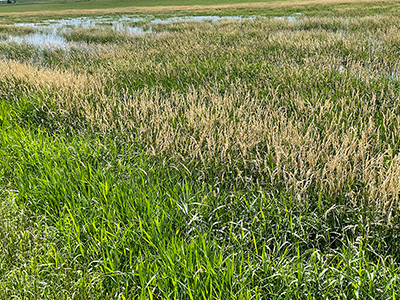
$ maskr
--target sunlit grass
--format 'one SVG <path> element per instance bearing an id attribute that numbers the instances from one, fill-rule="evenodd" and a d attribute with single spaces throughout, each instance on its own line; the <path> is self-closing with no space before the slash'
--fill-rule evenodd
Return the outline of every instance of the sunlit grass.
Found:
<path id="1" fill-rule="evenodd" d="M 33 32 L 34 31 L 33 28 L 19 26 L 1 25 L 0 26 L 0 34 L 20 35 L 28 34 Z"/>
<path id="2" fill-rule="evenodd" d="M 81 42 L 82 41 L 90 43 L 117 43 L 117 42 L 129 40 L 129 37 L 123 34 L 111 29 L 88 29 L 90 30 L 80 28 L 76 28 L 69 32 L 62 35 L 69 41 Z"/>
<path id="3" fill-rule="evenodd" d="M 0 294 L 2 298 L 84 299 L 395 299 L 399 293 L 399 141 L 400 105 L 399 18 L 395 15 L 365 16 L 299 17 L 295 22 L 275 19 L 211 22 L 189 22 L 153 25 L 152 34 L 136 35 L 80 28 L 71 32 L 71 40 L 90 41 L 89 46 L 64 50 L 38 49 L 30 45 L 0 43 L 0 171 L 2 203 L 0 209 Z"/>

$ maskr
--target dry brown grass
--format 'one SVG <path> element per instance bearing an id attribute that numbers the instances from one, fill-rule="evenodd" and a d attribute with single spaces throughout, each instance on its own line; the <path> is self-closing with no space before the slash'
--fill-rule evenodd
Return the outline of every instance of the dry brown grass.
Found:
<path id="1" fill-rule="evenodd" d="M 63 91 L 71 89 L 81 91 L 85 90 L 88 85 L 88 80 L 87 75 L 74 74 L 68 71 L 54 70 L 42 68 L 38 68 L 26 63 L 22 63 L 15 61 L 0 61 L 0 76 L 4 81 L 19 82 L 26 82 L 38 89 L 51 89 L 59 91 Z"/>

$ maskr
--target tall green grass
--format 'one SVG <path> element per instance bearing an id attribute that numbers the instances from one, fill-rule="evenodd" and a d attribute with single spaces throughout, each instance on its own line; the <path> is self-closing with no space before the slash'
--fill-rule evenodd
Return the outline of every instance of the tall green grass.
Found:
<path id="1" fill-rule="evenodd" d="M 28 45 L 0 44 L 1 65 L 0 76 L 0 298 L 33 299 L 397 299 L 399 292 L 399 270 L 398 173 L 398 49 L 399 33 L 396 16 L 366 16 L 347 18 L 306 18 L 294 23 L 280 20 L 210 23 L 187 23 L 160 25 L 156 30 L 165 33 L 140 36 L 121 35 L 121 40 L 97 40 L 87 48 L 65 50 L 38 49 Z M 81 32 L 85 39 L 94 33 Z"/>
<path id="2" fill-rule="evenodd" d="M 334 205 L 328 209 L 310 204 L 303 206 L 283 194 L 278 198 L 270 198 L 265 192 L 256 189 L 230 190 L 220 188 L 217 182 L 210 184 L 201 183 L 183 168 L 166 168 L 159 162 L 151 160 L 134 146 L 124 149 L 114 140 L 100 140 L 95 138 L 53 135 L 44 129 L 30 124 L 33 116 L 23 119 L 20 114 L 26 104 L 22 102 L 12 110 L 8 103 L 2 102 L 1 167 L 4 188 L 1 215 L 2 264 L 0 282 L 0 293 L 5 299 L 10 297 L 53 299 L 67 298 L 76 299 L 156 298 L 169 299 L 245 299 L 259 298 L 278 299 L 292 298 L 307 299 L 359 297 L 364 298 L 389 299 L 398 293 L 398 276 L 397 225 L 391 228 L 379 225 L 380 220 L 365 220 L 361 210 L 352 210 Z"/>

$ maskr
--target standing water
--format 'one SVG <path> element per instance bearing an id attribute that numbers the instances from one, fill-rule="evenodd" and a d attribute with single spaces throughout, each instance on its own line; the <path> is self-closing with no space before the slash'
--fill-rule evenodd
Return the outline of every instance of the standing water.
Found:
<path id="1" fill-rule="evenodd" d="M 192 22 L 211 21 L 234 20 L 238 21 L 255 19 L 257 16 L 249 16 L 245 17 L 237 16 L 196 16 L 174 17 L 163 19 L 158 19 L 151 16 L 144 16 L 144 17 L 129 15 L 123 15 L 119 16 L 80 17 L 64 19 L 50 19 L 42 22 L 34 23 L 18 23 L 13 25 L 17 26 L 30 27 L 34 29 L 34 33 L 17 36 L 10 36 L 1 42 L 27 43 L 36 46 L 49 48 L 69 48 L 73 45 L 78 44 L 67 40 L 64 35 L 77 28 L 90 29 L 110 29 L 117 32 L 135 35 L 140 35 L 148 33 L 152 33 L 152 25 L 157 24 L 162 24 L 178 22 Z M 290 21 L 295 21 L 296 17 L 276 17 L 275 19 Z"/>

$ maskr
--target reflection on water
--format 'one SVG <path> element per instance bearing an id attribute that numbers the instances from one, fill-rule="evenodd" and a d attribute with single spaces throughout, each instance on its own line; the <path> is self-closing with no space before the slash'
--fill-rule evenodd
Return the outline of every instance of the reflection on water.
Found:
<path id="1" fill-rule="evenodd" d="M 26 43 L 40 47 L 61 48 L 69 48 L 77 44 L 66 40 L 62 35 L 69 32 L 75 28 L 81 28 L 88 29 L 97 28 L 104 29 L 108 28 L 118 32 L 135 35 L 140 35 L 148 33 L 152 33 L 152 24 L 163 24 L 177 22 L 189 22 L 212 21 L 233 20 L 237 21 L 255 19 L 255 16 L 244 17 L 238 16 L 197 16 L 175 17 L 164 19 L 157 19 L 152 16 L 147 16 L 143 17 L 127 15 L 117 16 L 82 17 L 63 19 L 52 19 L 36 23 L 18 23 L 14 26 L 19 26 L 30 27 L 36 30 L 35 33 L 19 36 L 10 36 L 6 39 L 0 42 L 7 42 Z M 288 21 L 295 21 L 295 17 L 281 17 L 277 18 Z M 144 31 L 142 25 L 148 25 Z"/>
<path id="2" fill-rule="evenodd" d="M 146 18 L 142 18 L 130 16 L 122 16 L 118 17 L 82 17 L 54 20 L 52 19 L 36 23 L 18 23 L 13 25 L 17 26 L 30 27 L 36 30 L 35 33 L 22 36 L 10 36 L 7 41 L 9 42 L 26 43 L 41 47 L 62 48 L 68 48 L 75 45 L 77 43 L 69 41 L 63 37 L 63 34 L 70 32 L 72 29 L 77 28 L 91 29 L 96 28 L 103 29 L 107 28 L 119 32 L 136 35 L 143 34 L 151 31 L 144 31 L 142 27 L 138 26 L 129 26 L 133 23 L 147 20 Z"/>
<path id="3" fill-rule="evenodd" d="M 185 22 L 215 21 L 228 20 L 235 20 L 254 19 L 255 16 L 246 17 L 236 16 L 197 16 L 175 17 L 164 19 L 155 19 L 151 16 L 143 17 L 124 15 L 117 17 L 82 17 L 65 19 L 55 20 L 52 19 L 37 23 L 19 23 L 14 25 L 17 26 L 31 27 L 36 29 L 45 30 L 53 32 L 56 32 L 61 29 L 72 28 L 76 28 L 78 27 L 87 29 L 108 26 L 117 31 L 131 31 L 136 32 L 135 28 L 142 28 L 139 26 L 130 24 L 141 23 L 146 23 L 153 24 L 162 23 Z"/>
<path id="4" fill-rule="evenodd" d="M 37 32 L 34 33 L 22 36 L 9 36 L 8 38 L 8 42 L 25 43 L 37 46 L 45 46 L 59 48 L 63 48 L 67 45 L 68 41 L 63 37 L 57 34 Z"/>
<path id="5" fill-rule="evenodd" d="M 295 16 L 285 16 L 283 17 L 274 17 L 275 20 L 280 20 L 284 21 L 293 22 L 297 19 L 296 18 Z"/>

